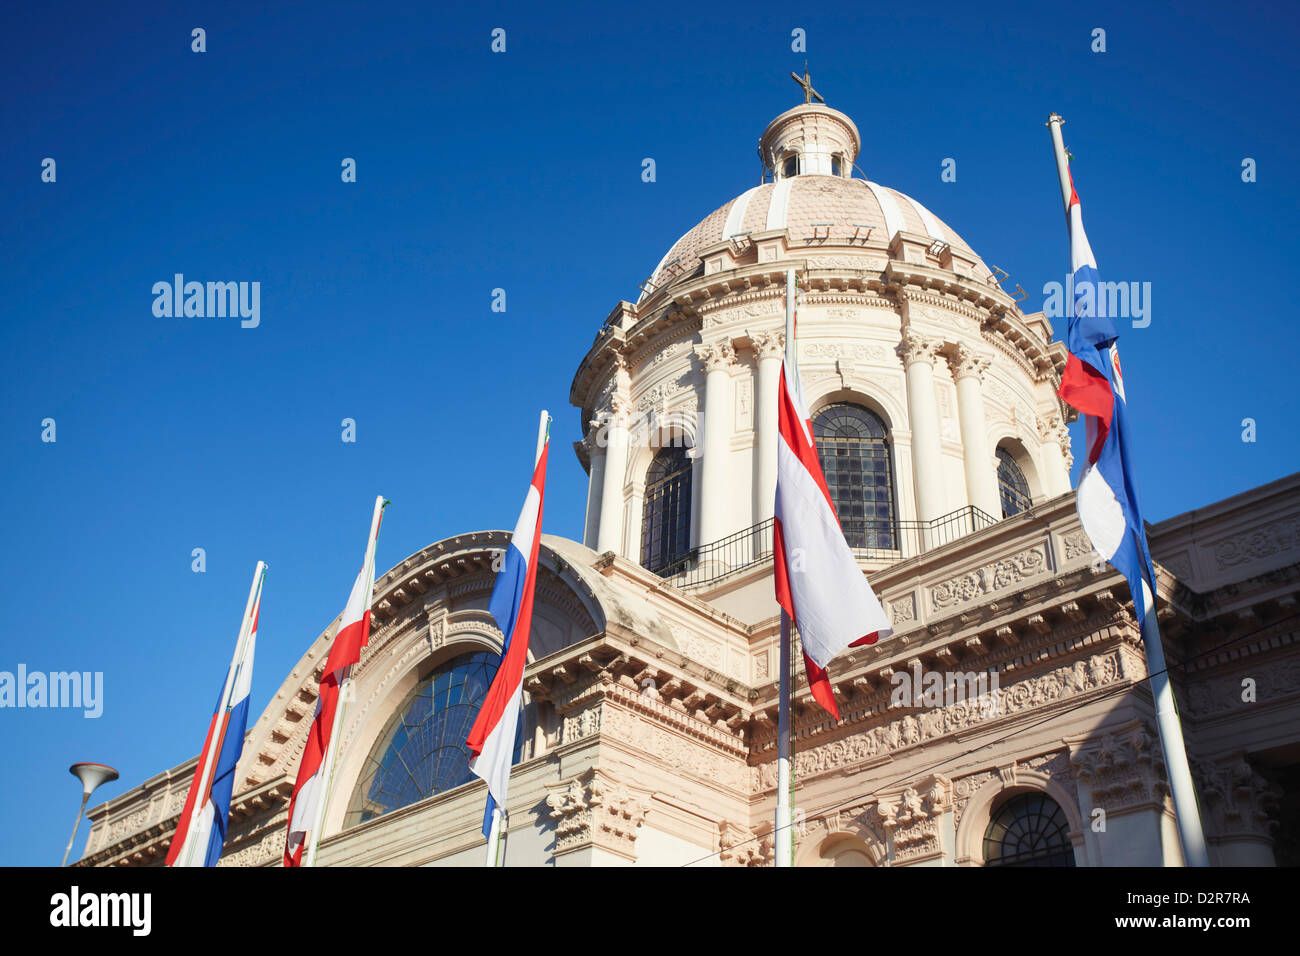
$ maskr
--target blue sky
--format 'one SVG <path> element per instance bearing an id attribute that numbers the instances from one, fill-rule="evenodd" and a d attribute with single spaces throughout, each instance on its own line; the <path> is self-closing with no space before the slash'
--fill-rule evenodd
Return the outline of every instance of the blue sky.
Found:
<path id="1" fill-rule="evenodd" d="M 637 7 L 468 5 L 445 13 L 428 4 L 46 5 L 10 10 L 0 43 L 0 260 L 1 522 L 0 579 L 12 623 L 0 640 L 0 669 L 103 671 L 105 714 L 0 709 L 0 864 L 57 864 L 79 797 L 66 766 L 81 759 L 110 763 L 123 774 L 96 797 L 111 797 L 195 753 L 231 651 L 254 562 L 269 562 L 252 702 L 257 714 L 304 650 L 341 609 L 358 566 L 374 494 L 391 498 L 377 554 L 380 570 L 456 531 L 512 527 L 527 483 L 538 407 L 556 415 L 545 529 L 580 537 L 586 479 L 568 445 L 580 435 L 567 395 L 572 374 L 609 309 L 636 289 L 681 232 L 758 180 L 754 143 L 769 119 L 798 101 L 790 30 L 804 28 L 815 86 L 863 132 L 862 170 L 924 202 L 1030 293 L 1027 312 L 1067 269 L 1065 234 L 1044 119 L 1061 111 L 1090 238 L 1104 278 L 1152 282 L 1152 325 L 1121 338 L 1147 519 L 1158 520 L 1295 471 L 1296 357 L 1290 344 L 1297 240 L 1296 14 L 1285 6 L 1126 5 L 925 5 L 921 13 L 798 11 L 798 5 Z M 179 272 L 193 279 L 261 281 L 261 326 L 243 330 L 236 319 L 156 319 L 151 286 Z M 507 53 L 489 52 L 492 28 L 507 29 Z M 357 159 L 358 182 L 340 182 L 342 158 Z M 207 30 L 207 53 L 190 52 L 190 30 Z M 356 419 L 358 442 L 340 442 L 341 419 Z M 42 158 L 57 160 L 57 183 L 40 182 Z M 1257 160 L 1258 182 L 1241 182 L 1242 158 Z M 1090 52 L 1092 28 L 1106 29 L 1106 53 Z M 957 182 L 940 182 L 940 163 L 957 159 Z M 641 182 L 642 158 L 656 159 L 657 182 Z M 56 419 L 57 442 L 41 443 L 42 419 Z M 206 549 L 207 573 L 191 572 L 193 548 Z M 1241 442 L 1244 417 L 1257 420 L 1258 441 Z M 507 312 L 489 310 L 496 287 L 507 290 Z"/>

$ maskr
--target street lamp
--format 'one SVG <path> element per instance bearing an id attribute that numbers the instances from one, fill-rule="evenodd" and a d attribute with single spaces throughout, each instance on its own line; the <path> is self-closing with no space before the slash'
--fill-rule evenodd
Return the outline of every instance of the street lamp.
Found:
<path id="1" fill-rule="evenodd" d="M 88 762 L 74 763 L 69 769 L 70 773 L 79 778 L 83 786 L 83 794 L 73 831 L 63 857 L 62 866 L 66 866 L 84 810 L 89 798 L 96 788 L 105 783 L 117 780 L 119 775 L 115 769 L 103 764 Z"/>

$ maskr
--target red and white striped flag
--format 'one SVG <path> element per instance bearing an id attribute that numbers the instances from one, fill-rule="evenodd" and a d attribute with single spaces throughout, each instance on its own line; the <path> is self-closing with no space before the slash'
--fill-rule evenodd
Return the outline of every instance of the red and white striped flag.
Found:
<path id="1" fill-rule="evenodd" d="M 380 495 L 375 502 L 371 528 L 362 567 L 355 581 L 331 647 L 320 683 L 317 705 L 291 798 L 287 841 L 283 859 L 284 867 L 302 866 L 304 848 L 318 838 L 334 752 L 332 747 L 341 697 L 341 690 L 350 679 L 350 668 L 360 661 L 361 650 L 368 642 L 375 571 L 375 550 L 385 501 Z"/>
<path id="2" fill-rule="evenodd" d="M 818 703 L 838 721 L 838 710 L 825 666 L 846 647 L 873 643 L 893 632 L 887 617 L 844 538 L 818 458 L 797 365 L 794 270 L 787 271 L 787 312 L 786 349 L 779 389 L 779 438 L 774 531 L 775 541 L 775 585 L 777 601 L 799 629 L 811 692 Z"/>

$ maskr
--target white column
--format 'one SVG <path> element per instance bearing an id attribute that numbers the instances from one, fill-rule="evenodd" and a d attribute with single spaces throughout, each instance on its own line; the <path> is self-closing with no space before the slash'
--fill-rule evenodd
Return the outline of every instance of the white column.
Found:
<path id="1" fill-rule="evenodd" d="M 1054 414 L 1039 419 L 1038 425 L 1041 448 L 1042 466 L 1041 470 L 1042 494 L 1047 498 L 1052 498 L 1069 491 L 1071 487 L 1069 473 L 1071 463 L 1068 459 L 1070 445 L 1068 431 L 1060 415 Z"/>
<path id="2" fill-rule="evenodd" d="M 628 438 L 628 414 L 623 401 L 616 395 L 612 402 L 612 408 L 598 434 L 603 434 L 605 442 L 605 458 L 596 546 L 595 550 L 602 553 L 610 550 L 623 555 L 624 493 L 626 473 Z"/>
<path id="3" fill-rule="evenodd" d="M 596 549 L 598 535 L 605 466 L 605 448 L 596 440 L 600 426 L 600 422 L 592 422 L 590 431 L 582 443 L 589 457 L 589 482 L 583 540 L 583 544 L 590 548 Z"/>
<path id="4" fill-rule="evenodd" d="M 755 413 L 755 498 L 753 512 L 755 525 L 773 517 L 777 474 L 777 443 L 779 439 L 778 410 L 778 387 L 785 345 L 784 332 L 748 333 L 757 357 L 757 373 Z"/>
<path id="5" fill-rule="evenodd" d="M 939 343 L 928 340 L 911 329 L 905 329 L 898 351 L 904 363 L 909 417 L 912 435 L 912 458 L 914 483 L 919 521 L 929 521 L 941 516 L 943 505 L 943 490 L 939 419 L 933 379 L 933 362 Z"/>
<path id="6" fill-rule="evenodd" d="M 736 529 L 727 527 L 727 499 L 730 493 L 726 481 L 729 462 L 729 444 L 732 430 L 731 401 L 731 370 L 735 363 L 734 348 L 727 342 L 695 346 L 695 353 L 703 363 L 706 373 L 703 415 L 704 430 L 701 467 L 702 472 L 699 527 L 699 542 L 701 546 L 713 543 Z"/>
<path id="7" fill-rule="evenodd" d="M 993 456 L 988 447 L 987 429 L 981 383 L 991 360 L 961 342 L 950 365 L 956 386 L 958 410 L 964 455 L 965 484 L 969 504 L 979 508 L 995 520 L 1002 517 Z"/>

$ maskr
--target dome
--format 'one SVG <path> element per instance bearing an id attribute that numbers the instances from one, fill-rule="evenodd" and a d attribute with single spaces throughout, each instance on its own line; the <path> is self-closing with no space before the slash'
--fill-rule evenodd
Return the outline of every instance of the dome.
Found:
<path id="1" fill-rule="evenodd" d="M 879 257 L 888 248 L 895 234 L 902 231 L 946 243 L 975 262 L 973 278 L 987 280 L 992 273 L 966 242 L 950 227 L 918 201 L 898 191 L 866 180 L 819 174 L 801 174 L 753 187 L 712 212 L 675 242 L 653 271 L 638 302 L 700 272 L 703 267 L 699 252 L 721 241 L 774 230 L 787 230 L 791 243 L 806 244 L 813 259 L 816 249 L 834 246 L 840 258 L 846 247 Z"/>

